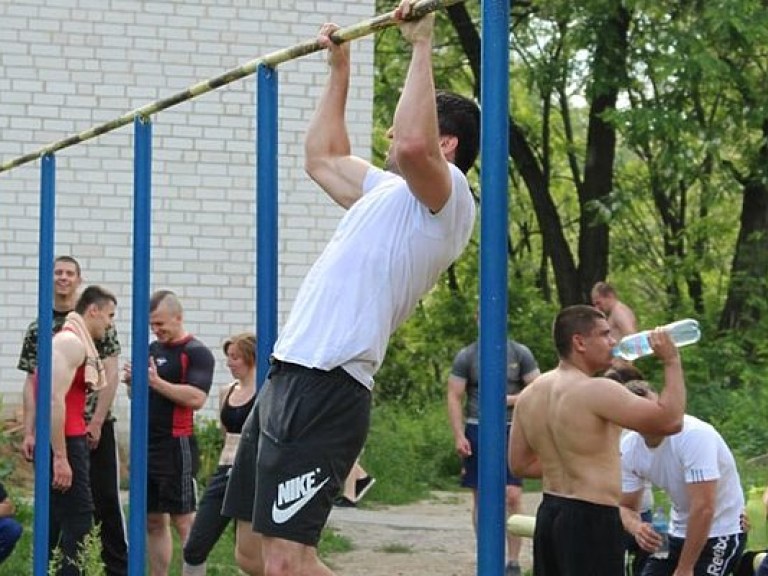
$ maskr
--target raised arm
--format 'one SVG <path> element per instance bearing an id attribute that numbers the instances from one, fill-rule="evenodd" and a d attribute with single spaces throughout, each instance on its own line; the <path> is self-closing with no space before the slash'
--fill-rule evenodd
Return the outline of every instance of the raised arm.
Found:
<path id="1" fill-rule="evenodd" d="M 594 379 L 593 383 L 599 393 L 594 395 L 592 404 L 599 416 L 622 427 L 632 429 L 644 434 L 665 435 L 675 434 L 682 429 L 686 398 L 686 393 L 681 362 L 678 352 L 671 339 L 661 328 L 651 332 L 650 340 L 655 353 L 664 365 L 665 385 L 659 396 L 653 394 L 648 398 L 637 396 L 615 381 L 607 379 Z"/>
<path id="2" fill-rule="evenodd" d="M 362 196 L 362 184 L 370 165 L 360 158 L 351 155 L 351 147 L 346 126 L 345 112 L 350 76 L 350 52 L 349 43 L 338 46 L 329 38 L 339 27 L 334 24 L 327 23 L 322 26 L 317 40 L 327 48 L 330 73 L 325 87 L 307 131 L 305 139 L 305 171 L 333 200 L 344 208 L 348 208 Z"/>
<path id="3" fill-rule="evenodd" d="M 434 13 L 429 14 L 416 21 L 405 21 L 411 10 L 410 0 L 402 0 L 395 12 L 395 17 L 401 22 L 400 29 L 403 36 L 412 46 L 412 55 L 404 87 L 395 112 L 392 135 L 393 140 L 390 155 L 398 170 L 407 182 L 411 191 L 419 201 L 433 212 L 439 212 L 450 197 L 452 186 L 450 171 L 444 152 L 448 153 L 455 149 L 458 141 L 455 136 L 441 136 L 439 132 L 432 64 L 432 37 L 434 22 Z"/>

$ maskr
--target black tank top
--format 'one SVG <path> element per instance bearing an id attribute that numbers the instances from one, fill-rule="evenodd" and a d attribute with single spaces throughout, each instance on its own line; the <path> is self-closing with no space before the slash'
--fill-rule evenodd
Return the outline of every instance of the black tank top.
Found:
<path id="1" fill-rule="evenodd" d="M 249 401 L 242 405 L 233 407 L 228 403 L 235 386 L 231 386 L 223 403 L 220 414 L 220 420 L 225 429 L 229 433 L 237 434 L 241 433 L 242 427 L 254 404 L 256 396 L 255 391 Z"/>

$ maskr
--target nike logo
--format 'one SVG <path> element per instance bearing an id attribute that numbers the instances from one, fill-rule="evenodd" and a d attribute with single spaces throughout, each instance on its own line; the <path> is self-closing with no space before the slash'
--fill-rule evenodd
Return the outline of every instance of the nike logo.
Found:
<path id="1" fill-rule="evenodd" d="M 275 524 L 282 524 L 288 521 L 303 508 L 330 479 L 329 476 L 318 485 L 314 485 L 315 472 L 311 472 L 296 477 L 283 482 L 278 485 L 278 498 L 273 502 L 272 511 L 272 519 Z M 287 502 L 293 502 L 288 506 L 283 508 L 279 507 Z"/>

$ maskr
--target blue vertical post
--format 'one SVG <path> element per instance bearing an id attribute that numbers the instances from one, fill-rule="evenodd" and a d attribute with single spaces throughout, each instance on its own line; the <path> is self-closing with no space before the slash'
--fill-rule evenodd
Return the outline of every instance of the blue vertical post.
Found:
<path id="1" fill-rule="evenodd" d="M 51 482 L 50 472 L 51 386 L 52 367 L 53 283 L 55 232 L 55 155 L 46 153 L 42 158 L 41 177 L 38 282 L 38 306 L 37 391 L 35 433 L 36 441 L 34 455 L 35 463 L 34 504 L 33 572 L 35 576 L 45 576 L 48 571 L 48 553 L 50 490 Z"/>
<path id="2" fill-rule="evenodd" d="M 133 228 L 132 324 L 132 355 L 130 466 L 129 576 L 143 576 L 145 568 L 146 498 L 148 426 L 148 358 L 151 222 L 151 179 L 152 127 L 150 119 L 137 117 L 134 121 L 134 203 Z"/>
<path id="3" fill-rule="evenodd" d="M 510 0 L 482 0 L 481 108 L 481 203 L 480 286 L 480 390 L 478 555 L 477 574 L 484 576 L 501 576 L 504 571 L 505 548 L 506 414 L 506 359 L 507 273 L 506 243 L 508 224 L 508 144 L 509 60 L 508 45 Z"/>
<path id="4" fill-rule="evenodd" d="M 268 361 L 276 339 L 277 313 L 277 288 L 278 210 L 277 206 L 278 188 L 277 170 L 278 166 L 278 103 L 277 99 L 278 77 L 277 70 L 263 64 L 258 67 L 257 80 L 257 184 L 256 219 L 257 315 L 257 385 L 261 387 L 268 371 Z"/>

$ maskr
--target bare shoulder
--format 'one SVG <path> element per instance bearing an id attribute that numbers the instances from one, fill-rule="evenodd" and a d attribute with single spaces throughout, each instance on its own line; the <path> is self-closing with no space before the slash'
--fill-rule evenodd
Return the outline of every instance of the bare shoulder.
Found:
<path id="1" fill-rule="evenodd" d="M 85 348 L 82 342 L 74 333 L 68 331 L 64 331 L 57 334 L 53 341 L 53 347 L 54 353 L 74 362 L 81 362 L 85 354 Z"/>

